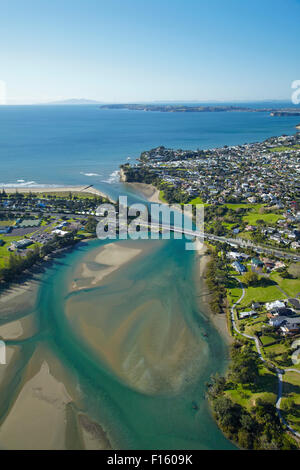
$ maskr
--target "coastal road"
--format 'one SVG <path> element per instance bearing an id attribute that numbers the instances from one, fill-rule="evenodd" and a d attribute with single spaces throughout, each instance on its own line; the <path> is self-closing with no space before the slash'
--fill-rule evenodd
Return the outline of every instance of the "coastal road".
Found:
<path id="1" fill-rule="evenodd" d="M 160 228 L 174 232 L 203 239 L 215 241 L 222 243 L 230 244 L 232 246 L 250 248 L 255 251 L 259 253 L 264 253 L 273 255 L 282 258 L 300 261 L 300 255 L 285 252 L 275 249 L 269 247 L 265 247 L 260 245 L 256 245 L 246 240 L 239 238 L 239 239 L 222 237 L 207 233 L 175 226 L 171 225 L 166 225 L 153 222 L 151 224 L 151 228 Z"/>
<path id="2" fill-rule="evenodd" d="M 280 369 L 276 367 L 275 368 L 278 380 L 278 388 L 276 405 L 276 409 L 279 417 L 283 423 L 289 430 L 292 433 L 300 439 L 300 433 L 294 430 L 285 420 L 282 416 L 280 408 L 282 398 L 283 382 L 282 378 L 284 373 L 289 372 L 295 372 L 300 374 L 300 370 L 294 369 L 292 368 Z M 242 294 L 240 298 L 235 302 L 231 308 L 231 319 L 234 330 L 239 334 L 245 338 L 250 339 L 254 341 L 256 346 L 257 352 L 261 361 L 266 362 L 262 354 L 260 345 L 258 337 L 251 336 L 241 332 L 238 328 L 235 319 L 234 314 L 234 310 L 237 305 L 242 301 L 245 295 L 245 289 L 243 284 L 238 278 L 234 277 L 240 284 L 242 290 Z"/>

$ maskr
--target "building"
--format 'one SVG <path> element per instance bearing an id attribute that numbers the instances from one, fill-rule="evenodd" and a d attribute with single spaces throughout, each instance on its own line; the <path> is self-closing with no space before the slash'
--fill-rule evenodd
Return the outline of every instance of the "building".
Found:
<path id="1" fill-rule="evenodd" d="M 280 329 L 285 336 L 290 335 L 292 335 L 300 333 L 300 325 L 296 323 L 289 323 L 281 326 Z"/>
<path id="2" fill-rule="evenodd" d="M 255 257 L 251 259 L 251 262 L 252 266 L 257 267 L 257 268 L 263 266 L 263 262 L 258 258 Z"/>
<path id="3" fill-rule="evenodd" d="M 68 231 L 64 231 L 59 229 L 56 229 L 54 230 L 50 233 L 55 234 L 62 237 L 66 236 L 69 232 Z"/>
<path id="4" fill-rule="evenodd" d="M 239 261 L 235 261 L 232 263 L 232 267 L 240 274 L 246 272 L 247 272 L 247 268 L 241 263 Z"/>
<path id="5" fill-rule="evenodd" d="M 25 248 L 33 243 L 32 242 L 32 241 L 27 239 L 23 239 L 18 241 L 13 241 L 10 246 L 9 249 L 12 250 L 21 249 Z"/>
<path id="6" fill-rule="evenodd" d="M 11 226 L 3 226 L 1 227 L 0 228 L 0 234 L 7 234 L 11 232 L 12 228 Z"/>
<path id="7" fill-rule="evenodd" d="M 270 317 L 269 324 L 274 327 L 292 325 L 298 325 L 299 329 L 300 327 L 300 317 L 294 317 L 292 318 L 284 316 L 280 316 L 271 318 Z"/>
<path id="8" fill-rule="evenodd" d="M 277 300 L 273 302 L 266 303 L 266 309 L 270 311 L 275 309 L 276 308 L 285 308 L 285 303 L 282 301 Z"/>
<path id="9" fill-rule="evenodd" d="M 256 311 L 252 310 L 250 311 L 241 312 L 240 311 L 239 316 L 240 319 L 247 318 L 256 314 Z"/>

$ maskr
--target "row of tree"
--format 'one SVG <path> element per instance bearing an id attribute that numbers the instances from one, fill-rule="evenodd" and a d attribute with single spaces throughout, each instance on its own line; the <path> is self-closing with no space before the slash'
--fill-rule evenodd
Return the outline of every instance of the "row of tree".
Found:
<path id="1" fill-rule="evenodd" d="M 257 354 L 250 343 L 235 342 L 231 348 L 231 362 L 228 373 L 225 377 L 216 374 L 207 385 L 208 389 L 207 393 L 213 410 L 214 415 L 220 427 L 226 436 L 234 442 L 240 447 L 246 449 L 270 449 L 279 450 L 297 449 L 296 445 L 288 438 L 276 411 L 274 404 L 261 398 L 257 398 L 250 410 L 234 401 L 226 391 L 229 390 L 240 389 L 241 385 L 248 388 L 254 392 L 258 390 L 259 366 L 259 359 Z"/>
<path id="2" fill-rule="evenodd" d="M 63 237 L 56 236 L 51 240 L 41 247 L 41 248 L 37 246 L 32 249 L 26 251 L 26 255 L 23 256 L 17 253 L 10 253 L 7 264 L 2 268 L 0 268 L 0 281 L 2 282 L 9 283 L 14 281 L 25 271 L 29 269 L 34 265 L 39 262 L 47 255 L 55 251 L 63 248 L 69 246 L 71 246 L 76 243 L 75 237 L 73 232 L 70 232 L 69 234 Z"/>

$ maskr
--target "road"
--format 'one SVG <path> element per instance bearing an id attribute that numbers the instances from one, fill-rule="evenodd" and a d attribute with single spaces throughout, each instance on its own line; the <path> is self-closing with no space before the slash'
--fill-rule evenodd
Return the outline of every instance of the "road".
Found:
<path id="1" fill-rule="evenodd" d="M 296 261 L 300 261 L 300 255 L 284 252 L 275 248 L 268 247 L 254 244 L 250 241 L 239 238 L 229 238 L 207 233 L 171 225 L 161 224 L 153 221 L 150 223 L 140 224 L 141 227 L 147 228 L 150 226 L 154 229 L 158 229 L 160 228 L 165 230 L 183 234 L 193 237 L 210 240 L 222 243 L 230 244 L 232 246 L 244 248 L 250 248 L 254 251 L 258 253 L 264 253 L 268 255 L 272 255 L 277 257 Z M 87 215 L 78 214 L 55 213 L 56 212 L 47 214 L 57 217 L 65 216 L 70 217 L 75 217 L 85 219 Z M 116 219 L 106 219 L 106 222 L 116 222 Z M 100 221 L 103 217 L 95 217 Z"/>
<path id="2" fill-rule="evenodd" d="M 287 372 L 295 372 L 300 374 L 300 370 L 294 369 L 292 368 L 280 369 L 276 367 L 275 368 L 278 380 L 278 389 L 276 405 L 277 412 L 279 417 L 283 423 L 289 430 L 292 433 L 300 439 L 300 433 L 294 430 L 285 420 L 282 416 L 280 408 L 282 397 L 283 382 L 282 379 L 283 374 Z M 242 293 L 241 297 L 235 302 L 231 308 L 231 319 L 234 330 L 239 334 L 245 338 L 250 339 L 254 341 L 256 346 L 257 352 L 261 361 L 266 362 L 262 354 L 260 345 L 259 341 L 257 337 L 251 336 L 241 332 L 238 328 L 235 319 L 234 314 L 234 310 L 237 305 L 242 301 L 245 295 L 245 289 L 243 285 L 239 279 L 235 278 L 241 285 Z"/>
<path id="3" fill-rule="evenodd" d="M 193 236 L 198 238 L 210 240 L 228 244 L 238 247 L 250 248 L 258 253 L 264 253 L 269 254 L 276 256 L 280 258 L 291 259 L 296 261 L 300 261 L 300 255 L 285 252 L 275 249 L 269 247 L 265 247 L 260 245 L 256 245 L 249 241 L 239 238 L 230 238 L 222 237 L 211 234 L 204 232 L 195 231 L 188 229 L 174 226 L 170 225 L 170 226 L 162 224 L 152 222 L 150 227 L 156 228 L 160 228 L 168 230 L 186 235 Z"/>

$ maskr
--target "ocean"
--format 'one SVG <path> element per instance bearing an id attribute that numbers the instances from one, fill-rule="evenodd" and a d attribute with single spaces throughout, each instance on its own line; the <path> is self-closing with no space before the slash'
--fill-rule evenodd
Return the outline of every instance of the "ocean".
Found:
<path id="1" fill-rule="evenodd" d="M 205 384 L 212 373 L 223 372 L 228 362 L 228 348 L 220 334 L 205 313 L 205 305 L 200 302 L 206 285 L 196 276 L 198 259 L 195 253 L 184 251 L 184 240 L 154 241 L 123 241 L 118 248 L 120 255 L 131 248 L 142 254 L 105 277 L 101 283 L 86 285 L 86 278 L 96 276 L 99 270 L 106 269 L 101 252 L 106 243 L 96 240 L 82 245 L 57 260 L 42 276 L 37 299 L 33 309 L 24 313 L 16 311 L 10 320 L 28 317 L 35 325 L 36 332 L 28 339 L 10 342 L 11 347 L 20 348 L 22 353 L 15 366 L 16 373 L 1 390 L 0 411 L 1 434 L 0 448 L 18 448 L 19 442 L 11 413 L 18 417 L 17 397 L 24 383 L 32 373 L 32 359 L 51 363 L 51 370 L 67 387 L 74 400 L 68 407 L 67 434 L 67 448 L 81 448 L 83 442 L 78 429 L 79 415 L 86 414 L 93 423 L 98 423 L 104 428 L 115 448 L 128 449 L 228 449 L 235 448 L 222 434 L 211 416 L 205 396 Z M 14 185 L 19 188 L 34 185 L 93 185 L 113 197 L 126 193 L 133 200 L 143 197 L 129 191 L 118 181 L 118 167 L 122 163 L 135 160 L 143 150 L 159 146 L 196 149 L 239 144 L 261 140 L 274 135 L 293 134 L 299 121 L 298 117 L 271 117 L 265 113 L 195 113 L 187 114 L 99 110 L 98 106 L 16 106 L 0 108 L 0 187 Z M 31 409 L 28 419 L 21 425 L 26 427 L 35 411 Z M 114 248 L 110 247 L 109 258 L 113 259 Z M 36 436 L 42 435 L 38 426 L 34 431 Z M 73 285 L 84 287 L 75 291 Z M 198 410 L 193 409 L 193 402 L 197 403 Z M 49 429 L 47 421 L 43 429 Z M 36 423 L 44 419 L 39 416 Z M 22 409 L 22 417 L 27 411 Z"/>
<path id="2" fill-rule="evenodd" d="M 161 145 L 168 147 L 188 149 L 209 148 L 226 145 L 233 145 L 262 140 L 273 135 L 290 134 L 296 132 L 295 125 L 299 123 L 299 117 L 272 117 L 266 113 L 237 112 L 199 113 L 166 113 L 120 110 L 102 110 L 97 106 L 51 106 L 0 106 L 0 187 L 6 184 L 20 186 L 51 184 L 87 185 L 92 184 L 110 194 L 119 194 L 118 175 L 119 165 L 128 161 L 135 161 L 142 151 Z M 261 103 L 252 103 L 253 107 L 263 106 Z"/>

